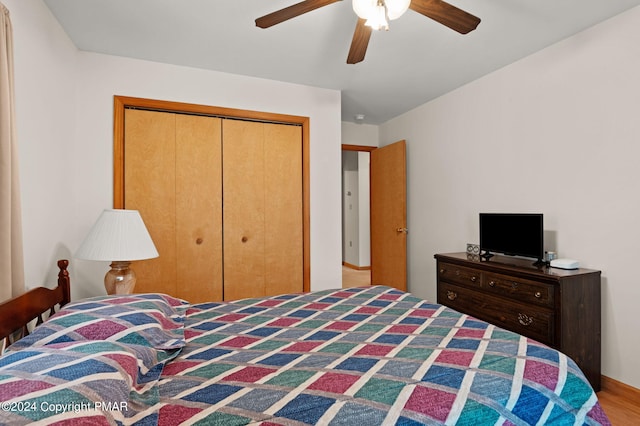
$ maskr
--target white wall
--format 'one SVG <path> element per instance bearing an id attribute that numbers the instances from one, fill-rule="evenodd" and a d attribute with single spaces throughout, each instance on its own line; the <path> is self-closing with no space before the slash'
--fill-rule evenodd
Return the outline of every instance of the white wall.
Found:
<path id="1" fill-rule="evenodd" d="M 113 95 L 121 95 L 194 103 L 310 117 L 311 286 L 313 290 L 339 287 L 341 282 L 340 262 L 340 147 L 341 143 L 340 92 L 267 80 L 77 51 L 71 44 L 57 22 L 40 0 L 11 0 L 4 2 L 11 12 L 16 39 L 16 59 L 19 147 L 24 206 L 25 252 L 28 284 L 33 287 L 51 280 L 53 260 L 58 257 L 71 257 L 102 209 L 111 207 L 113 195 Z M 72 260 L 73 298 L 103 293 L 102 279 L 108 264 Z"/>
<path id="2" fill-rule="evenodd" d="M 371 146 L 377 147 L 379 139 L 379 126 L 366 124 L 359 124 L 348 122 L 342 122 L 341 124 L 342 144 L 352 145 Z"/>
<path id="3" fill-rule="evenodd" d="M 370 267 L 370 170 L 369 163 L 370 153 L 358 151 L 342 151 L 343 163 L 342 177 L 343 181 L 342 192 L 343 229 L 342 233 L 343 239 L 343 261 L 357 267 Z"/>
<path id="4" fill-rule="evenodd" d="M 407 139 L 409 250 L 409 289 L 417 295 L 436 300 L 434 253 L 464 251 L 465 243 L 478 241 L 478 212 L 485 211 L 542 212 L 545 216 L 545 228 L 553 237 L 550 243 L 560 256 L 579 259 L 584 267 L 602 270 L 602 336 L 603 374 L 640 388 L 640 370 L 636 359 L 640 349 L 638 305 L 640 288 L 635 260 L 640 238 L 639 211 L 640 105 L 640 6 L 498 71 L 390 121 L 380 127 L 381 146 L 403 138 Z"/>
<path id="5" fill-rule="evenodd" d="M 358 152 L 350 151 L 342 151 L 342 261 L 351 265 L 359 266 L 360 252 L 360 226 L 359 197 L 360 199 L 359 185 Z"/>
<path id="6" fill-rule="evenodd" d="M 370 256 L 371 251 L 370 242 L 370 152 L 357 152 L 357 160 L 358 210 L 357 234 L 358 246 L 357 252 L 349 253 L 350 260 L 345 259 L 347 262 L 360 267 L 368 267 L 371 265 Z M 342 122 L 342 143 L 348 145 L 356 145 L 377 147 L 379 136 L 379 126 L 373 125 Z M 344 247 L 345 252 L 349 251 Z"/>
<path id="7" fill-rule="evenodd" d="M 358 236 L 359 256 L 357 265 L 361 267 L 371 267 L 370 254 L 371 254 L 370 215 L 370 152 L 357 152 L 358 164 L 358 205 L 359 219 L 358 223 L 359 229 Z"/>
<path id="8" fill-rule="evenodd" d="M 78 103 L 76 151 L 83 160 L 76 163 L 76 175 L 83 199 L 79 204 L 77 245 L 101 209 L 112 205 L 113 144 L 112 127 L 113 95 L 120 95 L 167 100 L 310 117 L 311 273 L 311 286 L 312 290 L 339 287 L 341 282 L 340 231 L 341 227 L 340 206 L 340 170 L 341 166 L 340 147 L 340 92 L 241 76 L 97 54 L 81 52 L 78 59 Z"/>
<path id="9" fill-rule="evenodd" d="M 74 228 L 76 191 L 72 170 L 66 170 L 77 161 L 74 157 L 75 111 L 75 72 L 77 51 L 42 1 L 2 0 L 10 12 L 14 38 L 14 58 L 17 128 L 23 218 L 23 237 L 25 264 L 25 279 L 27 287 L 37 287 L 45 282 L 54 283 L 57 272 L 55 259 L 70 257 L 68 239 Z"/>

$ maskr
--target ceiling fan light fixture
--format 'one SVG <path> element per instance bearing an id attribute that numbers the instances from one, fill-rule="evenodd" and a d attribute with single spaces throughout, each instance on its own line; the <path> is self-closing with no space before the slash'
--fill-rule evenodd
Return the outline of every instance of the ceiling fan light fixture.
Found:
<path id="1" fill-rule="evenodd" d="M 480 18 L 472 15 L 448 3 L 444 0 L 352 0 L 352 7 L 358 17 L 346 62 L 350 64 L 356 64 L 364 60 L 373 29 L 380 30 L 380 29 L 389 30 L 388 20 L 396 19 L 403 15 L 409 8 L 418 13 L 434 20 L 459 33 L 464 34 L 474 30 L 480 22 Z M 256 26 L 264 29 L 336 2 L 341 0 L 303 0 L 297 3 L 263 16 L 255 20 Z"/>
<path id="2" fill-rule="evenodd" d="M 404 14 L 410 6 L 411 0 L 352 0 L 353 11 L 361 18 L 366 20 L 366 25 L 371 27 L 376 30 L 388 30 L 389 26 L 387 20 L 393 20 L 398 18 Z"/>
<path id="3" fill-rule="evenodd" d="M 360 18 L 365 19 L 369 19 L 379 0 L 352 0 L 352 6 L 354 11 L 358 16 Z"/>
<path id="4" fill-rule="evenodd" d="M 398 18 L 404 14 L 408 9 L 412 0 L 385 0 L 385 4 L 387 11 L 387 16 L 389 20 L 394 20 Z"/>
<path id="5" fill-rule="evenodd" d="M 379 4 L 370 15 L 365 24 L 365 25 L 369 26 L 374 30 L 388 30 L 389 26 L 386 17 L 386 10 L 384 4 Z M 382 3 L 382 1 L 379 2 Z"/>

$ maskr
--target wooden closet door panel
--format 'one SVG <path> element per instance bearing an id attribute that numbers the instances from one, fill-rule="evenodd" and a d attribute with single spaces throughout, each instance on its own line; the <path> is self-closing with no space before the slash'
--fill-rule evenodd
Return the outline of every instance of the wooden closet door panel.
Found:
<path id="1" fill-rule="evenodd" d="M 265 271 L 265 281 L 266 295 L 272 295 L 299 292 L 303 291 L 303 248 L 302 153 L 302 138 L 301 127 L 281 124 L 264 124 L 265 128 Z"/>
<path id="2" fill-rule="evenodd" d="M 231 300 L 250 297 L 257 297 L 265 295 L 264 284 L 264 196 L 265 192 L 264 181 L 264 128 L 262 123 L 224 119 L 223 124 L 223 230 L 224 258 L 223 264 L 224 286 L 224 300 Z"/>
<path id="3" fill-rule="evenodd" d="M 221 119 L 212 117 L 176 114 L 176 237 L 177 261 L 177 296 L 194 303 L 222 300 L 222 204 Z"/>
<path id="4" fill-rule="evenodd" d="M 139 210 L 159 253 L 158 258 L 134 262 L 133 268 L 137 276 L 136 293 L 157 292 L 176 294 L 176 258 L 175 237 L 176 231 L 175 212 L 175 114 L 168 113 L 128 109 L 125 113 L 125 151 L 124 177 L 126 184 L 124 199 L 124 208 Z"/>

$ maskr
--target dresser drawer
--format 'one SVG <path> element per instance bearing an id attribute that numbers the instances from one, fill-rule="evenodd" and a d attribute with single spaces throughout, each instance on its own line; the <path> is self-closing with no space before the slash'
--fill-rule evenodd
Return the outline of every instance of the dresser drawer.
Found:
<path id="1" fill-rule="evenodd" d="M 480 284 L 480 287 L 489 294 L 500 295 L 508 297 L 512 300 L 520 301 L 528 303 L 533 303 L 551 308 L 554 308 L 554 292 L 555 288 L 552 284 L 548 284 L 496 273 L 484 272 L 484 278 Z"/>
<path id="2" fill-rule="evenodd" d="M 552 310 L 533 305 L 528 305 L 493 296 L 483 292 L 447 283 L 439 282 L 438 287 L 438 303 L 442 304 L 498 326 L 523 335 L 552 346 L 556 344 L 554 330 L 555 318 Z"/>
<path id="3" fill-rule="evenodd" d="M 467 286 L 472 286 L 476 287 L 480 285 L 482 281 L 482 272 L 477 270 L 453 264 L 445 263 L 440 263 L 438 266 L 438 279 Z"/>
<path id="4" fill-rule="evenodd" d="M 437 271 L 438 302 L 461 312 L 547 344 L 563 352 L 573 359 L 587 376 L 595 390 L 600 390 L 601 362 L 601 271 L 584 269 L 572 270 L 559 270 L 532 264 L 532 260 L 508 256 L 496 255 L 489 260 L 482 259 L 464 252 L 456 253 L 436 254 Z"/>

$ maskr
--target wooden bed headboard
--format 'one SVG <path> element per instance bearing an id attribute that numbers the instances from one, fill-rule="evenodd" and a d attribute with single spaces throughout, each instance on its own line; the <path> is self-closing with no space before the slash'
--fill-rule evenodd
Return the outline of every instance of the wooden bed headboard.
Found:
<path id="1" fill-rule="evenodd" d="M 28 326 L 33 320 L 37 320 L 37 325 L 43 322 L 43 314 L 47 313 L 51 316 L 55 311 L 56 305 L 63 306 L 70 301 L 70 280 L 67 268 L 69 263 L 68 260 L 59 260 L 57 263 L 59 270 L 57 287 L 53 289 L 42 287 L 35 288 L 21 295 L 6 301 L 0 304 L 0 348 L 3 341 L 5 348 L 18 339 L 29 334 Z"/>

